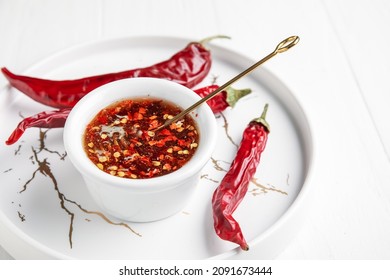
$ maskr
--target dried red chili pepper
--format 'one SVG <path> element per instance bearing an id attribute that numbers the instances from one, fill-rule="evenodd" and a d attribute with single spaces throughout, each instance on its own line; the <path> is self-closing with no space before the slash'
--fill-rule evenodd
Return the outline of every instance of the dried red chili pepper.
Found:
<path id="1" fill-rule="evenodd" d="M 26 129 L 31 127 L 48 128 L 55 128 L 64 127 L 66 119 L 69 114 L 71 110 L 70 108 L 65 108 L 60 110 L 50 111 L 45 111 L 32 116 L 26 118 L 21 121 L 5 143 L 8 145 L 14 144 L 23 134 Z"/>
<path id="2" fill-rule="evenodd" d="M 27 118 L 20 122 L 17 127 L 6 142 L 7 145 L 15 144 L 22 135 L 26 129 L 31 127 L 50 128 L 56 128 L 63 127 L 71 108 L 65 108 L 60 110 L 48 111 L 42 112 Z M 238 90 L 232 89 L 228 89 L 212 99 L 212 103 L 208 103 L 214 113 L 219 113 L 229 105 L 234 106 L 234 102 L 228 101 L 229 96 L 233 96 L 230 99 L 234 100 L 233 95 L 236 99 L 236 101 L 243 96 L 250 93 L 252 91 L 249 89 Z M 218 88 L 218 85 L 213 85 L 200 88 L 194 91 L 200 96 L 203 97 L 207 95 L 211 92 Z M 213 101 L 215 99 L 217 101 Z"/>
<path id="3" fill-rule="evenodd" d="M 6 68 L 2 68 L 1 70 L 12 86 L 38 102 L 56 108 L 68 108 L 72 107 L 84 96 L 93 89 L 110 82 L 126 78 L 141 77 L 152 77 L 166 79 L 176 82 L 190 88 L 194 87 L 206 77 L 209 72 L 212 63 L 210 51 L 204 47 L 204 44 L 215 38 L 226 38 L 226 36 L 214 36 L 205 39 L 199 42 L 191 42 L 182 50 L 178 52 L 167 60 L 148 67 L 129 70 L 124 71 L 93 76 L 72 80 L 51 80 L 13 74 Z"/>
<path id="4" fill-rule="evenodd" d="M 219 113 L 226 109 L 228 106 L 233 107 L 239 99 L 251 93 L 251 89 L 242 89 L 238 90 L 231 87 L 229 87 L 223 91 L 213 98 L 207 101 L 207 105 L 208 104 L 212 110 L 214 114 Z M 217 85 L 212 85 L 204 87 L 194 90 L 200 97 L 204 97 L 218 89 L 220 87 Z"/>
<path id="5" fill-rule="evenodd" d="M 238 222 L 234 219 L 232 215 L 244 197 L 248 189 L 249 182 L 253 177 L 260 160 L 261 155 L 265 148 L 269 132 L 269 126 L 265 119 L 266 114 L 268 107 L 267 103 L 260 118 L 255 119 L 250 122 L 244 131 L 242 140 L 236 156 L 229 169 L 220 184 L 215 191 L 212 198 L 212 203 L 214 223 L 214 227 L 217 234 L 220 238 L 236 243 L 244 250 L 248 250 L 249 248 Z"/>

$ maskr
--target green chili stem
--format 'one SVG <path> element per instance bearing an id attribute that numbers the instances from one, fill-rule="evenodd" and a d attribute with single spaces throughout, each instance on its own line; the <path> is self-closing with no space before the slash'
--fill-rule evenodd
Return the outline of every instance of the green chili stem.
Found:
<path id="1" fill-rule="evenodd" d="M 266 120 L 266 116 L 268 109 L 268 103 L 266 103 L 264 107 L 263 111 L 260 117 L 259 118 L 255 118 L 253 121 L 260 123 L 268 130 L 268 132 L 270 131 L 270 127 L 267 121 Z"/>
<path id="2" fill-rule="evenodd" d="M 251 89 L 248 88 L 244 89 L 235 89 L 231 87 L 229 87 L 226 89 L 227 95 L 226 100 L 228 104 L 232 107 L 234 107 L 238 100 L 243 97 L 251 93 Z"/>

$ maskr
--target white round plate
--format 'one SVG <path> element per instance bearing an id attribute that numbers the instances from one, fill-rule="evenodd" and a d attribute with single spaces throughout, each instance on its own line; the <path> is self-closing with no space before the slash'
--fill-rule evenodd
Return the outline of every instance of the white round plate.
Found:
<path id="1" fill-rule="evenodd" d="M 306 209 L 309 176 L 313 158 L 312 137 L 308 121 L 300 105 L 286 86 L 265 68 L 261 68 L 236 83 L 234 88 L 252 88 L 252 93 L 240 100 L 233 109 L 228 109 L 221 115 L 217 115 L 219 134 L 218 145 L 211 159 L 203 171 L 195 196 L 182 212 L 161 221 L 149 223 L 124 223 L 103 213 L 93 202 L 80 176 L 68 159 L 62 143 L 62 129 L 29 129 L 15 145 L 5 146 L 5 141 L 22 118 L 49 109 L 7 86 L 0 90 L 0 243 L 16 259 L 40 258 L 79 259 L 238 259 L 273 258 L 286 246 L 299 227 Z M 72 48 L 46 59 L 22 74 L 53 79 L 69 79 L 150 65 L 166 59 L 186 46 L 189 40 L 182 38 L 152 37 L 136 37 L 101 41 Z M 260 115 L 265 103 L 269 103 L 267 119 L 271 127 L 269 138 L 254 180 L 249 187 L 249 191 L 233 216 L 240 224 L 250 247 L 248 252 L 241 251 L 236 244 L 222 240 L 214 233 L 211 204 L 211 197 L 234 157 L 244 129 L 250 120 Z M 222 84 L 255 62 L 236 52 L 211 44 L 209 46 L 213 56 L 213 65 L 208 77 L 196 88 L 210 84 L 216 78 L 217 83 Z"/>

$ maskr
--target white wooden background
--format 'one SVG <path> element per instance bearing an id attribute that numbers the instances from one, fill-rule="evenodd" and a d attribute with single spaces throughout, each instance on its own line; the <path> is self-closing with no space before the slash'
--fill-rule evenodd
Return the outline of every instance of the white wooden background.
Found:
<path id="1" fill-rule="evenodd" d="M 52 1 L 38 0 L 0 0 L 0 66 L 6 66 L 17 72 L 55 52 L 80 43 L 109 38 L 139 35 L 162 35 L 191 37 L 197 39 L 216 34 L 225 34 L 234 38 L 226 45 L 255 59 L 274 48 L 275 43 L 291 35 L 298 35 L 302 38 L 299 47 L 294 48 L 294 54 L 286 55 L 276 63 L 270 63 L 265 66 L 274 73 L 294 92 L 306 111 L 313 126 L 317 154 L 311 196 L 312 206 L 307 212 L 307 220 L 299 234 L 280 255 L 277 259 L 390 259 L 390 53 L 388 49 L 390 41 L 390 1 L 380 0 L 333 1 L 329 0 L 163 0 L 83 0 Z M 0 259 L 12 258 L 0 246 Z M 5 80 L 1 75 L 0 86 L 5 84 Z M 0 240 L 1 245 L 8 240 Z"/>

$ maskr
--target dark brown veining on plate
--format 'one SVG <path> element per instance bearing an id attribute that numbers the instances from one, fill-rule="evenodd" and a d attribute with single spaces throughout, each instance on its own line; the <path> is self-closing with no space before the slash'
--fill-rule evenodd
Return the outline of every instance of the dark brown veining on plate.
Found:
<path id="1" fill-rule="evenodd" d="M 202 176 L 201 174 L 201 179 L 205 179 L 210 181 L 214 183 L 219 183 L 219 181 L 211 178 L 210 179 L 209 174 L 203 174 Z"/>
<path id="2" fill-rule="evenodd" d="M 69 199 L 65 198 L 65 200 L 75 205 L 82 211 L 87 214 L 96 215 L 98 216 L 108 223 L 112 225 L 121 226 L 126 228 L 136 235 L 141 237 L 142 235 L 132 229 L 128 224 L 121 222 L 114 222 L 112 221 L 106 216 L 102 213 L 97 211 L 91 211 L 84 208 L 78 203 Z"/>
<path id="3" fill-rule="evenodd" d="M 45 145 L 46 134 L 49 130 L 49 129 L 44 131 L 42 130 L 39 131 L 40 135 L 39 139 L 40 145 L 39 153 L 40 152 L 44 150 L 50 153 L 57 154 L 59 156 L 60 160 L 64 160 L 67 154 L 66 151 L 62 154 L 61 154 L 57 151 L 53 151 L 47 148 Z"/>
<path id="4" fill-rule="evenodd" d="M 65 202 L 66 198 L 64 194 L 60 192 L 57 181 L 54 175 L 51 170 L 50 165 L 46 158 L 42 160 L 39 160 L 38 153 L 42 151 L 44 147 L 44 143 L 43 138 L 44 140 L 47 130 L 44 134 L 40 130 L 41 149 L 37 151 L 33 146 L 32 148 L 33 156 L 35 161 L 38 165 L 37 169 L 34 171 L 30 179 L 24 184 L 22 189 L 19 193 L 26 191 L 29 183 L 33 181 L 35 177 L 38 172 L 47 177 L 52 181 L 55 190 L 59 199 L 61 208 L 67 213 L 70 219 L 69 232 L 68 230 L 69 242 L 71 249 L 73 245 L 72 239 L 73 231 L 73 226 L 74 218 L 75 214 L 66 207 Z"/>
<path id="5" fill-rule="evenodd" d="M 217 81 L 219 77 L 218 75 L 213 75 L 215 74 L 211 75 L 211 84 L 210 82 L 211 85 L 216 84 L 217 84 Z"/>
<path id="6" fill-rule="evenodd" d="M 227 172 L 227 170 L 223 168 L 220 164 L 220 162 L 227 163 L 225 164 L 229 164 L 231 163 L 222 160 L 218 160 L 212 157 L 210 159 L 213 165 L 213 168 L 218 171 Z M 219 183 L 219 181 L 215 179 L 212 178 L 211 179 L 209 174 L 203 174 L 202 176 L 201 174 L 201 179 L 206 179 L 214 183 Z"/>
<path id="7" fill-rule="evenodd" d="M 288 193 L 282 190 L 276 188 L 275 186 L 268 184 L 267 183 L 268 187 L 260 183 L 259 183 L 257 178 L 254 178 L 250 181 L 257 187 L 257 191 L 256 189 L 254 189 L 250 192 L 254 195 L 258 195 L 258 194 L 262 193 L 265 194 L 271 191 L 280 193 L 284 195 L 288 195 Z M 260 193 L 259 192 L 260 190 Z"/>
<path id="8" fill-rule="evenodd" d="M 25 220 L 25 215 L 23 215 L 20 211 L 16 211 L 18 212 L 19 219 L 20 217 L 21 222 L 24 222 Z"/>
<path id="9" fill-rule="evenodd" d="M 237 148 L 239 147 L 238 144 L 235 143 L 229 133 L 229 124 L 226 118 L 223 113 L 220 113 L 220 115 L 223 119 L 224 123 L 223 127 L 225 131 L 225 133 L 229 141 Z"/>
<path id="10" fill-rule="evenodd" d="M 16 155 L 20 154 L 20 151 L 22 146 L 23 145 L 19 144 L 17 149 L 15 150 L 14 155 Z"/>
<path id="11" fill-rule="evenodd" d="M 46 135 L 49 130 L 41 131 L 40 129 L 39 134 L 39 141 L 40 145 L 38 149 L 31 147 L 33 155 L 30 158 L 31 162 L 38 165 L 36 170 L 32 174 L 30 178 L 24 184 L 22 188 L 18 193 L 24 193 L 27 189 L 29 184 L 35 179 L 36 175 L 40 173 L 44 176 L 49 178 L 51 181 L 60 203 L 60 207 L 68 214 L 70 220 L 69 225 L 68 236 L 70 248 L 73 248 L 73 239 L 74 223 L 75 213 L 68 208 L 66 204 L 70 203 L 77 206 L 84 213 L 92 215 L 96 215 L 103 219 L 106 222 L 112 225 L 121 226 L 126 228 L 136 235 L 141 236 L 140 234 L 133 230 L 130 226 L 126 224 L 121 222 L 117 223 L 112 221 L 103 214 L 99 212 L 95 211 L 91 211 L 84 208 L 78 203 L 66 197 L 60 190 L 59 185 L 56 178 L 53 173 L 50 167 L 50 163 L 47 158 L 41 159 L 38 155 L 43 151 L 55 154 L 59 156 L 60 160 L 64 160 L 66 156 L 66 152 L 62 154 L 57 151 L 53 151 L 47 148 L 45 143 Z M 19 211 L 19 218 L 24 222 L 24 216 L 25 215 L 21 216 Z"/>
<path id="12" fill-rule="evenodd" d="M 228 172 L 227 171 L 227 170 L 223 168 L 220 164 L 220 162 L 222 162 L 230 165 L 230 163 L 226 161 L 214 159 L 215 158 L 211 157 L 211 160 L 213 164 L 215 170 L 220 171 Z"/>

